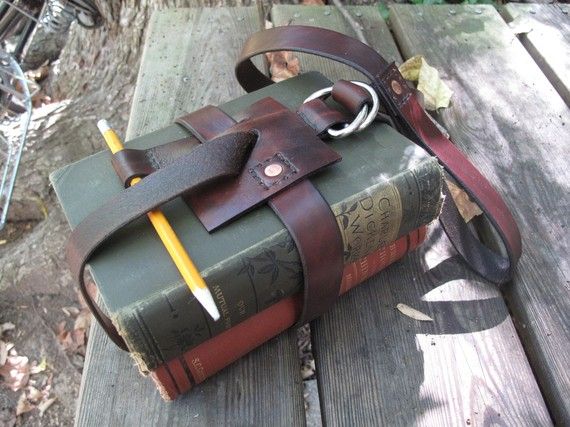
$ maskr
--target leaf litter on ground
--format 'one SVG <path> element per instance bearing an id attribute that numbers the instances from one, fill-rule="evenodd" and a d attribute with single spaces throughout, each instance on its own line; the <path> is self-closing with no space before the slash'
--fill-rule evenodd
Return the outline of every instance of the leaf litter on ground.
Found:
<path id="1" fill-rule="evenodd" d="M 0 376 L 3 380 L 3 385 L 15 392 L 22 391 L 17 401 L 15 411 L 16 418 L 37 408 L 41 417 L 55 401 L 56 397 L 50 396 L 53 374 L 40 378 L 40 382 L 36 379 L 30 379 L 31 376 L 43 373 L 47 370 L 47 360 L 44 356 L 39 363 L 34 360 L 31 364 L 28 357 L 19 355 L 14 347 L 14 344 L 0 340 Z M 8 322 L 0 325 L 0 338 L 3 338 L 4 332 L 17 329 L 13 323 Z M 42 384 L 41 389 L 35 386 Z"/>

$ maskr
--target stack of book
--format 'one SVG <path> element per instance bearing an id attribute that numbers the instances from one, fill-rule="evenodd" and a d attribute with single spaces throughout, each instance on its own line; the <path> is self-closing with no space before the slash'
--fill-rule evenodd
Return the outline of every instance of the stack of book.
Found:
<path id="1" fill-rule="evenodd" d="M 172 399 L 293 325 L 300 312 L 303 275 L 298 252 L 285 227 L 268 207 L 261 207 L 209 234 L 182 200 L 174 200 L 162 208 L 211 290 L 221 315 L 219 321 L 213 321 L 193 297 L 146 218 L 141 219 L 123 229 L 91 259 L 89 266 L 105 308 L 125 341 L 141 372 L 152 376 L 165 399 Z M 362 132 L 343 139 L 331 141 L 331 145 L 344 159 L 311 179 L 334 211 L 344 244 L 344 272 L 341 289 L 342 294 L 402 257 L 425 240 L 425 225 L 436 219 L 441 207 L 442 171 L 437 161 L 388 125 L 376 124 Z M 110 163 L 110 153 L 104 151 L 58 170 L 50 176 L 71 228 L 121 190 L 122 186 Z M 331 83 L 318 73 L 308 73 L 244 96 L 219 107 L 231 116 L 263 97 L 271 96 L 293 110 L 309 95 Z M 188 136 L 185 130 L 175 124 L 164 129 L 125 143 L 128 148 L 147 148 Z"/>

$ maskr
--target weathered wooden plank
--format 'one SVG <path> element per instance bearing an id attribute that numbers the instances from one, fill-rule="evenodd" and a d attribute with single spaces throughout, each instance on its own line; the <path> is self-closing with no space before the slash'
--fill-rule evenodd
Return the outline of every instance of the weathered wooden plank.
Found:
<path id="1" fill-rule="evenodd" d="M 391 18 L 394 31 L 404 56 L 424 53 L 431 64 L 439 68 L 455 93 L 452 108 L 442 111 L 441 119 L 458 145 L 464 149 L 472 160 L 501 191 L 512 209 L 520 227 L 523 239 L 523 254 L 512 284 L 505 289 L 509 307 L 513 314 L 517 328 L 554 420 L 561 425 L 570 424 L 570 317 L 570 300 L 568 292 L 569 262 L 568 220 L 570 171 L 568 167 L 568 150 L 570 114 L 568 108 L 541 71 L 494 9 L 489 6 L 466 7 L 456 6 L 444 8 L 393 6 Z"/>
<path id="2" fill-rule="evenodd" d="M 500 422 L 516 425 L 549 424 L 550 419 L 502 296 L 497 289 L 475 277 L 455 256 L 452 248 L 437 228 L 429 243 L 420 251 L 341 299 L 336 307 L 312 324 L 318 384 L 324 422 L 331 425 L 455 425 Z M 351 34 L 352 30 L 336 10 L 326 16 L 322 9 L 275 6 L 271 15 L 277 25 L 291 23 L 323 26 Z M 393 60 L 399 60 L 398 51 L 376 7 L 349 9 L 354 17 L 364 23 L 364 33 L 370 44 Z M 404 316 L 394 309 L 401 301 L 430 315 L 435 321 L 431 323 L 420 323 Z M 315 68 L 329 72 L 330 63 L 321 68 L 323 61 L 302 63 L 303 69 Z"/>
<path id="3" fill-rule="evenodd" d="M 516 32 L 523 31 L 519 36 L 521 42 L 568 105 L 570 106 L 570 11 L 569 5 L 551 4 L 545 4 L 535 5 L 510 3 L 502 8 L 501 12 Z"/>
<path id="4" fill-rule="evenodd" d="M 306 6 L 302 7 L 291 5 L 276 5 L 271 10 L 272 21 L 276 26 L 283 25 L 313 25 L 337 31 L 341 29 L 348 35 L 355 37 L 357 33 L 346 21 L 342 14 L 334 6 Z M 360 25 L 364 32 L 368 44 L 378 47 L 385 57 L 392 62 L 400 59 L 397 47 L 391 40 L 390 31 L 383 21 L 379 20 L 377 8 L 373 6 L 346 6 L 346 10 L 350 13 L 356 23 Z M 342 64 L 307 54 L 296 54 L 299 58 L 301 65 L 301 71 L 318 70 L 333 81 L 340 79 L 364 80 L 364 76 L 356 70 Z M 383 44 L 385 40 L 390 40 L 390 43 Z"/>
<path id="5" fill-rule="evenodd" d="M 213 378 L 198 386 L 187 395 L 172 403 L 163 403 L 150 378 L 142 378 L 128 354 L 117 349 L 106 337 L 99 326 L 95 325 L 91 334 L 78 405 L 76 425 L 83 426 L 218 425 L 268 424 L 273 425 L 305 425 L 303 394 L 295 332 L 287 333 L 256 350 Z M 170 124 L 174 117 L 186 111 L 191 111 L 208 103 L 216 104 L 230 100 L 241 93 L 233 76 L 233 62 L 247 35 L 259 28 L 256 8 L 200 9 L 181 9 L 158 12 L 153 16 L 134 98 L 127 138 L 131 138 Z"/>

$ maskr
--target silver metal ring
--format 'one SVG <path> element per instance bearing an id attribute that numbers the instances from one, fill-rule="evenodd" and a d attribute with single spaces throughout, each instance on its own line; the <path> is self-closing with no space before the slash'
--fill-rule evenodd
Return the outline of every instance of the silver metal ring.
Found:
<path id="1" fill-rule="evenodd" d="M 373 105 L 369 112 L 369 105 L 364 105 L 356 117 L 351 123 L 346 125 L 341 129 L 335 129 L 329 128 L 327 131 L 330 136 L 334 138 L 340 138 L 360 131 L 366 128 L 376 117 L 378 113 L 380 105 L 378 96 L 372 87 L 365 83 L 358 81 L 350 81 L 353 83 L 365 89 L 371 96 Z M 323 97 L 330 94 L 332 91 L 332 87 L 333 86 L 321 89 L 315 92 L 305 99 L 303 103 L 306 103 L 315 99 Z"/>

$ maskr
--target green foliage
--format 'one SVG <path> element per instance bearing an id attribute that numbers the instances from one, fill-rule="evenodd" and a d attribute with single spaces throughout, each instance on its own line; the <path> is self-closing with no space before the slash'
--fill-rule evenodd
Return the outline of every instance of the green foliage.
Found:
<path id="1" fill-rule="evenodd" d="M 380 14 L 385 21 L 388 20 L 390 14 L 390 10 L 389 9 L 385 3 L 378 3 L 378 9 Z"/>
<path id="2" fill-rule="evenodd" d="M 450 2 L 443 0 L 408 0 L 413 4 L 420 5 L 418 4 L 425 5 L 432 5 L 453 4 L 457 4 L 457 2 Z M 463 0 L 461 4 L 497 4 L 497 0 Z"/>

